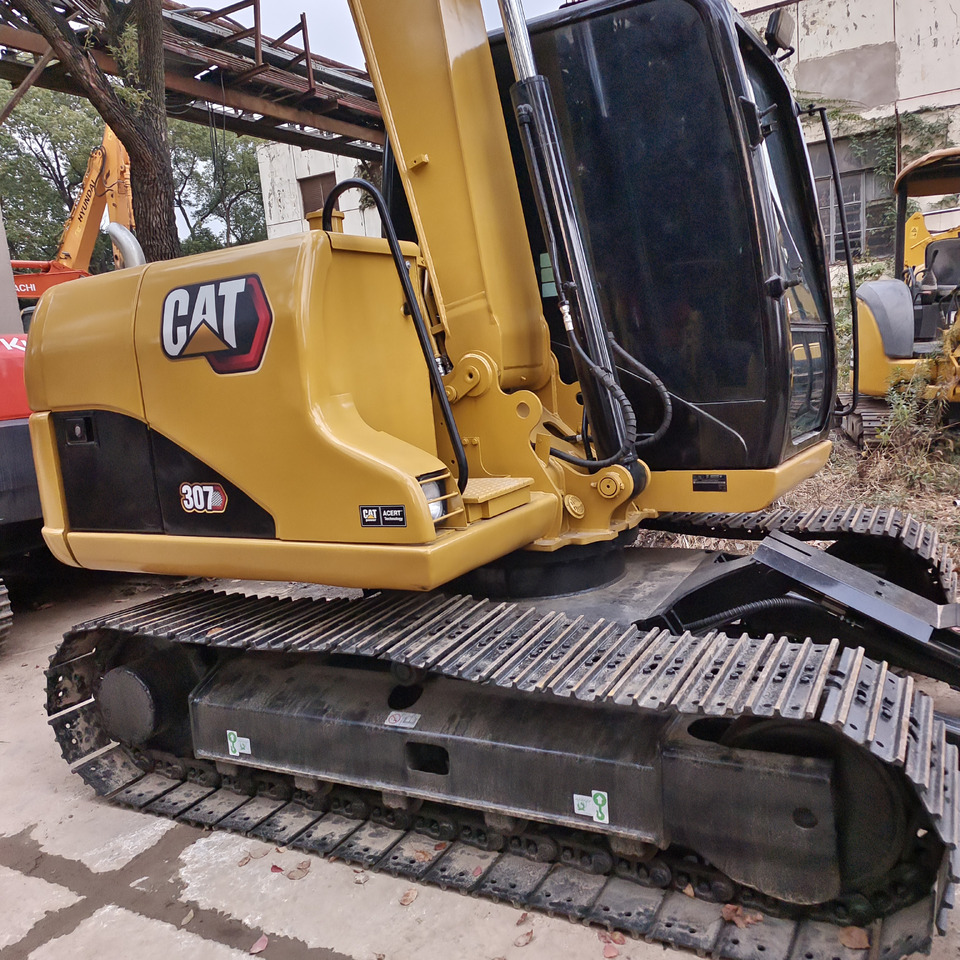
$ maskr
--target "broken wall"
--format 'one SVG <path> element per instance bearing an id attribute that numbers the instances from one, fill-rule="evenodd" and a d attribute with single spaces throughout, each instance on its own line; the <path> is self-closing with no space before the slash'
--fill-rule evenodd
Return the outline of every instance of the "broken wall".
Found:
<path id="1" fill-rule="evenodd" d="M 796 53 L 785 65 L 800 99 L 846 102 L 856 112 L 876 117 L 924 108 L 956 108 L 960 103 L 960 0 L 790 0 L 780 3 L 760 3 L 755 0 L 733 0 L 733 5 L 762 31 L 771 10 L 783 7 L 793 16 L 797 25 Z"/>

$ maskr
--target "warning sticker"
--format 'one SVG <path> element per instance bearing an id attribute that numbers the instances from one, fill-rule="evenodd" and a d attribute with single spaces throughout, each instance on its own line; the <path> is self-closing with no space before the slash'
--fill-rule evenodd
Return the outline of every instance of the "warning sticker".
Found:
<path id="1" fill-rule="evenodd" d="M 589 818 L 598 823 L 609 823 L 609 816 L 608 795 L 605 791 L 593 790 L 590 795 L 573 794 L 574 814 Z"/>
<path id="2" fill-rule="evenodd" d="M 398 711 L 394 711 L 389 714 L 385 722 L 386 727 L 387 726 L 409 729 L 415 728 L 421 716 L 421 714 Z"/>
<path id="3" fill-rule="evenodd" d="M 251 746 L 250 739 L 238 736 L 237 731 L 227 730 L 228 753 L 232 756 L 238 756 L 242 754 L 251 754 Z"/>

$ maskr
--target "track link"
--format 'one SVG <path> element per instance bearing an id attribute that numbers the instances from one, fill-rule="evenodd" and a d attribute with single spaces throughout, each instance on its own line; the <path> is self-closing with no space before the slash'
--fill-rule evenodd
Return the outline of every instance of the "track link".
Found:
<path id="1" fill-rule="evenodd" d="M 844 434 L 848 437 L 861 449 L 869 451 L 877 449 L 883 442 L 882 434 L 889 428 L 892 415 L 890 404 L 883 398 L 862 396 L 858 397 L 856 411 L 842 417 L 840 426 Z M 852 402 L 852 394 L 840 394 L 837 400 L 844 409 Z"/>
<path id="2" fill-rule="evenodd" d="M 789 507 L 748 513 L 665 513 L 655 518 L 642 521 L 641 528 L 686 535 L 723 539 L 757 540 L 778 531 L 800 540 L 837 541 L 851 539 L 899 548 L 905 557 L 920 561 L 926 566 L 929 577 L 942 594 L 941 602 L 958 602 L 958 576 L 951 558 L 941 544 L 936 529 L 895 508 L 885 507 L 819 505 L 805 510 L 797 510 Z"/>
<path id="3" fill-rule="evenodd" d="M 381 659 L 468 681 L 589 701 L 606 701 L 641 710 L 706 717 L 749 716 L 821 722 L 904 773 L 945 847 L 938 879 L 925 897 L 876 921 L 870 937 L 884 960 L 928 949 L 935 923 L 943 932 L 960 870 L 957 844 L 960 819 L 957 747 L 947 743 L 943 723 L 935 719 L 931 699 L 858 649 L 773 638 L 677 635 L 655 630 L 639 635 L 635 627 L 522 609 L 511 604 L 436 595 L 380 595 L 359 600 L 278 599 L 199 591 L 170 596 L 84 624 L 67 633 L 48 670 L 48 711 L 65 759 L 96 792 L 120 804 L 198 824 L 228 829 L 432 883 L 735 960 L 851 960 L 855 955 L 838 944 L 838 927 L 811 919 L 766 918 L 746 931 L 723 922 L 718 904 L 639 884 L 622 876 L 586 873 L 561 863 L 543 863 L 454 841 L 434 841 L 418 833 L 314 810 L 286 798 L 248 797 L 217 785 L 200 766 L 167 776 L 143 771 L 126 749 L 109 742 L 93 699 L 105 650 L 133 637 L 255 653 L 344 654 Z"/>
<path id="4" fill-rule="evenodd" d="M 0 579 L 0 650 L 1 652 L 12 627 L 13 619 L 13 614 L 6 584 Z"/>

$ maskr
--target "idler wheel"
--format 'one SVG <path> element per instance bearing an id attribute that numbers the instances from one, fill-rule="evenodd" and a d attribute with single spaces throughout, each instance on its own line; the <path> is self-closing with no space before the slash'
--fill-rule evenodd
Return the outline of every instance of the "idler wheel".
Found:
<path id="1" fill-rule="evenodd" d="M 97 695 L 97 702 L 105 729 L 115 739 L 124 744 L 142 746 L 149 742 L 177 752 L 189 745 L 188 695 L 200 678 L 200 670 L 193 657 L 178 648 L 153 651 L 113 667 L 102 678 Z"/>
<path id="2" fill-rule="evenodd" d="M 905 853 L 910 839 L 911 802 L 902 779 L 870 753 L 824 726 L 779 720 L 735 722 L 719 741 L 725 746 L 798 756 L 833 760 L 835 805 L 842 889 L 848 892 L 860 891 L 886 879 Z M 794 821 L 802 828 L 813 814 L 801 807 L 794 812 Z"/>

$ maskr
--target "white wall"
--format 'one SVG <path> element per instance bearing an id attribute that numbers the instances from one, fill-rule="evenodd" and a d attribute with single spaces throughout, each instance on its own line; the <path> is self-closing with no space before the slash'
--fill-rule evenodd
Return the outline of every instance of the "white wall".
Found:
<path id="1" fill-rule="evenodd" d="M 259 146 L 257 152 L 264 204 L 268 239 L 307 230 L 309 226 L 304 216 L 301 194 L 298 183 L 300 179 L 334 171 L 338 181 L 354 176 L 356 165 L 355 160 L 279 143 L 267 143 Z M 339 209 L 345 214 L 344 229 L 346 233 L 380 236 L 380 220 L 375 210 L 359 210 L 360 194 L 356 191 L 349 191 L 339 200 Z"/>
<path id="2" fill-rule="evenodd" d="M 796 53 L 784 64 L 798 92 L 820 100 L 846 101 L 865 117 L 881 117 L 898 111 L 913 111 L 925 107 L 956 107 L 960 102 L 960 0 L 793 0 L 784 6 L 797 22 Z M 731 0 L 741 14 L 770 4 L 769 0 Z M 761 30 L 770 12 L 747 17 Z"/>

